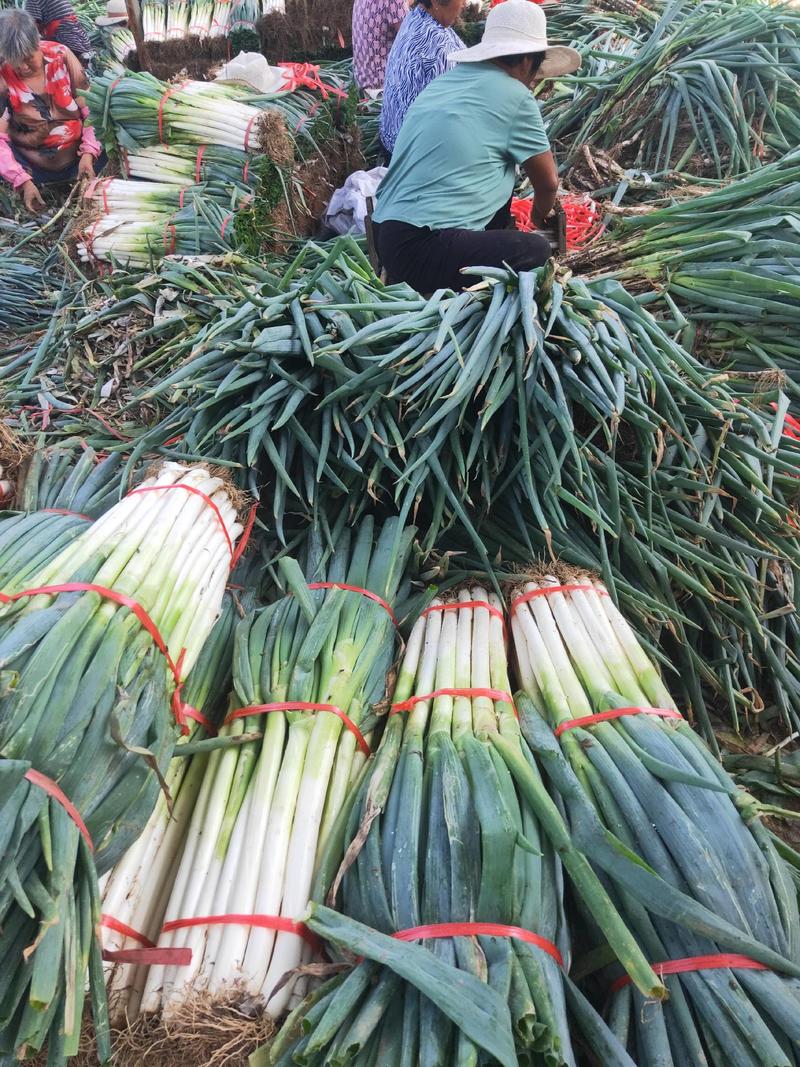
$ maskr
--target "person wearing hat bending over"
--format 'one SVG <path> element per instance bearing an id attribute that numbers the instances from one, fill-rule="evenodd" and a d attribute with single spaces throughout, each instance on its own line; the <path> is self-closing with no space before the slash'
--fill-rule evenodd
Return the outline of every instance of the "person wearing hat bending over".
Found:
<path id="1" fill-rule="evenodd" d="M 543 235 L 508 230 L 516 167 L 523 168 L 534 191 L 534 223 L 546 226 L 555 206 L 559 179 L 539 108 L 529 88 L 533 78 L 555 77 L 575 71 L 580 66 L 580 54 L 569 48 L 548 46 L 543 9 L 528 0 L 505 0 L 490 11 L 481 43 L 450 55 L 456 66 L 426 87 L 409 109 L 397 139 L 389 170 L 378 190 L 373 225 L 378 254 L 391 282 L 405 281 L 424 294 L 443 287 L 459 290 L 472 282 L 459 272 L 468 266 L 508 266 L 519 272 L 544 264 L 552 252 Z"/>

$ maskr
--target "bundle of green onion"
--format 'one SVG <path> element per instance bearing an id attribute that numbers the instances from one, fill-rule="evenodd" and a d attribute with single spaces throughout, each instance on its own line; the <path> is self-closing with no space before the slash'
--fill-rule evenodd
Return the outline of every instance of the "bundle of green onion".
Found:
<path id="1" fill-rule="evenodd" d="M 170 40 L 185 38 L 188 34 L 191 8 L 191 0 L 167 0 L 167 13 L 165 39 Z"/>
<path id="2" fill-rule="evenodd" d="M 759 0 L 671 0 L 647 37 L 616 56 L 605 74 L 576 75 L 545 107 L 549 136 L 566 166 L 578 159 L 584 145 L 610 150 L 623 166 L 644 168 L 652 172 L 684 171 L 726 178 L 758 169 L 765 156 L 778 156 L 796 147 L 800 134 L 796 103 L 800 64 L 800 16 L 792 6 L 767 4 Z"/>
<path id="3" fill-rule="evenodd" d="M 242 606 L 235 590 L 226 590 L 220 614 L 181 693 L 183 701 L 193 717 L 188 720 L 190 733 L 180 739 L 165 777 L 167 790 L 162 792 L 142 834 L 109 873 L 102 883 L 103 947 L 113 952 L 134 950 L 158 940 L 173 882 L 180 862 L 194 807 L 207 769 L 208 755 L 197 743 L 216 730 L 223 714 L 231 684 L 234 631 Z M 121 1024 L 136 1017 L 148 966 L 123 960 L 107 963 L 106 972 L 112 1019 Z M 253 598 L 244 593 L 246 603 Z"/>
<path id="4" fill-rule="evenodd" d="M 30 514 L 20 515 L 7 512 L 0 513 L 0 589 L 7 593 L 18 591 L 30 585 L 30 579 L 52 560 L 58 556 L 63 549 L 86 530 L 88 520 L 76 514 L 62 514 L 45 511 L 34 511 Z"/>
<path id="5" fill-rule="evenodd" d="M 151 967 L 140 1006 L 143 1012 L 161 1012 L 168 1023 L 191 1013 L 192 999 L 202 992 L 218 1004 L 249 1002 L 278 1017 L 288 1002 L 290 987 L 272 993 L 284 974 L 301 964 L 309 949 L 293 923 L 305 913 L 316 863 L 369 750 L 367 741 L 374 724 L 370 707 L 386 698 L 386 678 L 394 656 L 395 634 L 392 611 L 405 594 L 404 573 L 413 533 L 391 518 L 377 531 L 368 518 L 351 534 L 346 529 L 328 545 L 312 536 L 303 568 L 289 559 L 281 563 L 292 594 L 248 617 L 237 626 L 231 710 L 219 735 L 229 743 L 211 754 L 165 914 L 165 925 L 158 947 L 191 948 L 191 966 Z"/>
<path id="6" fill-rule="evenodd" d="M 0 948 L 5 963 L 0 978 L 0 1052 L 21 1057 L 48 1044 L 50 1064 L 58 1065 L 77 1052 L 88 979 L 101 1061 L 108 1058 L 107 1016 L 97 929 L 100 914 L 96 872 L 112 866 L 141 831 L 152 810 L 171 755 L 181 711 L 175 684 L 193 666 L 218 613 L 239 526 L 225 487 L 204 469 L 165 464 L 159 473 L 101 517 L 22 583 L 12 577 L 0 615 L 0 662 L 6 683 L 0 696 L 1 813 L 4 861 L 0 873 Z"/>
<path id="7" fill-rule="evenodd" d="M 251 155 L 240 150 L 214 145 L 196 147 L 185 145 L 158 145 L 139 149 L 135 152 L 126 153 L 121 162 L 128 178 L 172 183 L 183 186 L 212 182 L 251 188 Z"/>
<path id="8" fill-rule="evenodd" d="M 142 7 L 142 29 L 145 42 L 155 41 L 159 42 L 165 40 L 167 14 L 166 7 L 166 0 L 143 0 Z"/>
<path id="9" fill-rule="evenodd" d="M 557 810 L 544 792 L 534 763 L 520 735 L 509 690 L 502 612 L 498 598 L 475 585 L 449 601 L 434 600 L 413 628 L 398 677 L 387 725 L 378 753 L 339 819 L 317 876 L 314 900 L 327 899 L 373 934 L 343 922 L 325 908 L 312 908 L 308 925 L 326 940 L 367 958 L 313 994 L 290 1017 L 263 1062 L 282 1065 L 358 1062 L 386 1065 L 507 1063 L 575 1064 L 570 1021 L 609 1066 L 632 1067 L 631 1060 L 588 1005 L 564 980 L 570 949 L 564 913 L 562 859 L 582 893 L 592 897 L 595 914 L 648 993 L 658 995 L 662 989 L 631 941 L 585 861 L 573 848 Z M 505 761 L 523 771 L 539 802 L 536 812 L 516 787 Z M 397 941 L 421 941 L 410 958 Z M 426 983 L 434 967 L 438 981 Z"/>
<path id="10" fill-rule="evenodd" d="M 616 904 L 653 964 L 662 964 L 670 996 L 666 1002 L 646 1001 L 629 983 L 604 970 L 600 997 L 614 991 L 608 1022 L 642 1067 L 711 1063 L 795 1067 L 800 1036 L 800 922 L 795 891 L 788 872 L 759 819 L 754 801 L 740 791 L 674 707 L 657 672 L 602 585 L 584 576 L 570 577 L 563 584 L 551 576 L 527 584 L 511 605 L 514 645 L 527 698 L 520 701 L 522 729 L 563 798 L 576 842 L 611 877 Z M 556 727 L 556 741 L 540 715 Z M 653 872 L 663 879 L 659 887 L 651 881 Z"/>

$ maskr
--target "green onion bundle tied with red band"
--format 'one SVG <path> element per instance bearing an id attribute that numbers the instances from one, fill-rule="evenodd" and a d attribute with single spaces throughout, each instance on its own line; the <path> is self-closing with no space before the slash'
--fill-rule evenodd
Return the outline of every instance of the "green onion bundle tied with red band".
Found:
<path id="1" fill-rule="evenodd" d="M 508 679 L 502 606 L 496 596 L 477 586 L 463 589 L 451 600 L 435 600 L 420 616 L 410 634 L 380 747 L 338 821 L 319 866 L 308 926 L 337 955 L 344 948 L 364 959 L 312 994 L 293 1014 L 259 1063 L 320 1065 L 339 1062 L 376 1063 L 382 1066 L 536 1062 L 551 1067 L 575 1064 L 570 1026 L 580 1030 L 608 1067 L 632 1067 L 633 1063 L 596 1013 L 564 977 L 571 956 L 564 912 L 562 863 L 542 828 L 546 819 L 559 839 L 559 852 L 584 890 L 591 886 L 599 919 L 647 992 L 657 995 L 663 988 L 633 944 L 584 859 L 574 852 L 554 804 L 541 820 L 517 789 L 498 746 L 500 740 L 539 778 L 519 731 Z M 334 903 L 342 915 L 320 905 Z"/>
<path id="2" fill-rule="evenodd" d="M 369 516 L 354 530 L 342 529 L 344 516 L 329 542 L 312 534 L 302 563 L 284 558 L 279 564 L 290 594 L 242 619 L 236 630 L 231 704 L 212 751 L 172 887 L 151 887 L 155 894 L 167 889 L 168 901 L 156 949 L 188 949 L 188 965 L 150 967 L 138 1011 L 161 1014 L 168 1025 L 177 1025 L 200 993 L 220 1006 L 245 1000 L 277 1017 L 286 1007 L 292 986 L 275 991 L 281 978 L 310 957 L 313 939 L 299 923 L 306 911 L 318 855 L 333 832 L 336 818 L 370 752 L 369 738 L 376 721 L 370 708 L 386 699 L 387 678 L 397 645 L 396 617 L 407 594 L 406 567 L 414 531 L 393 518 L 377 529 Z"/>
<path id="3" fill-rule="evenodd" d="M 527 584 L 511 601 L 511 629 L 525 693 L 517 698 L 522 730 L 563 800 L 576 843 L 610 881 L 612 898 L 670 993 L 667 1001 L 646 1000 L 615 968 L 605 968 L 593 984 L 601 1003 L 612 996 L 608 1022 L 641 1067 L 680 1067 L 702 1063 L 792 1067 L 800 1062 L 800 928 L 796 895 L 789 873 L 760 821 L 754 800 L 738 789 L 673 704 L 655 668 L 601 584 L 583 575 L 562 580 L 549 576 Z"/>
<path id="4" fill-rule="evenodd" d="M 21 1058 L 48 1044 L 50 1064 L 60 1064 L 77 1051 L 88 980 L 101 1061 L 108 1058 L 107 1014 L 97 927 L 100 917 L 96 872 L 108 869 L 142 830 L 156 801 L 184 717 L 180 686 L 199 653 L 218 613 L 239 527 L 225 484 L 204 469 L 165 464 L 159 472 L 82 532 L 22 583 L 12 577 L 0 595 L 0 816 L 3 861 L 0 867 L 0 1053 Z M 84 522 L 67 516 L 52 516 L 60 522 Z"/>

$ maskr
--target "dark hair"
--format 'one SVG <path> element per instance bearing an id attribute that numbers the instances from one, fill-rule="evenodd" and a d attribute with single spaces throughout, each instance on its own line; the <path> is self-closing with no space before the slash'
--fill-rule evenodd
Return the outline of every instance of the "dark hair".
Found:
<path id="1" fill-rule="evenodd" d="M 539 70 L 546 57 L 546 51 L 538 51 L 536 52 L 502 56 L 494 58 L 494 62 L 508 69 L 516 67 L 525 60 L 529 59 L 533 61 L 533 68 L 530 76 L 534 76 Z"/>

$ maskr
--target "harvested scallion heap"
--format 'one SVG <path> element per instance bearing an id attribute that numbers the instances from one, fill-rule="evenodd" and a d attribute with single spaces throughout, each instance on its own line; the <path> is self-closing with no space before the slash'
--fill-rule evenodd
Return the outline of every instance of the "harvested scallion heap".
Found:
<path id="1" fill-rule="evenodd" d="M 405 586 L 404 572 L 413 532 L 391 518 L 377 531 L 369 518 L 335 538 L 330 549 L 314 537 L 302 566 L 283 561 L 292 594 L 244 619 L 237 628 L 232 708 L 252 708 L 252 714 L 238 715 L 220 730 L 221 739 L 254 734 L 257 740 L 212 752 L 165 916 L 165 922 L 219 915 L 264 915 L 293 921 L 305 914 L 316 861 L 365 757 L 352 730 L 332 711 L 299 709 L 259 713 L 258 705 L 301 702 L 336 706 L 368 737 L 371 706 L 386 697 L 386 677 L 394 657 L 395 627 L 385 607 L 359 592 L 334 588 L 309 590 L 306 582 L 339 582 L 366 589 L 396 608 Z M 141 1006 L 143 1012 L 161 1011 L 168 1024 L 191 1015 L 192 999 L 203 992 L 220 1005 L 245 1001 L 261 1005 L 275 1017 L 286 1007 L 291 988 L 272 994 L 283 974 L 303 962 L 307 948 L 299 934 L 247 924 L 246 920 L 233 925 L 207 924 L 164 932 L 158 946 L 192 948 L 191 967 L 151 968 Z"/>
<path id="2" fill-rule="evenodd" d="M 3 829 L 4 862 L 0 871 L 0 949 L 4 963 L 0 980 L 0 1052 L 19 1057 L 48 1045 L 51 1065 L 77 1053 L 86 991 L 90 991 L 100 1060 L 108 1058 L 107 1016 L 97 926 L 100 916 L 96 871 L 108 869 L 141 832 L 157 800 L 160 778 L 168 767 L 178 729 L 171 698 L 175 684 L 164 655 L 132 610 L 96 592 L 79 590 L 22 598 L 0 607 L 0 663 L 6 683 L 0 695 L 0 825 Z M 111 589 L 132 599 L 148 613 L 184 677 L 196 660 L 219 609 L 230 563 L 230 545 L 241 529 L 223 483 L 203 469 L 166 464 L 147 485 L 162 488 L 185 483 L 213 498 L 219 514 L 195 493 L 175 488 L 129 495 L 69 543 L 57 557 L 24 579 L 27 589 L 80 581 Z M 31 770 L 54 782 L 83 818 L 94 852 L 63 804 L 23 776 Z M 19 588 L 13 577 L 6 587 Z"/>
<path id="3" fill-rule="evenodd" d="M 702 1063 L 792 1067 L 800 1061 L 800 929 L 796 895 L 791 878 L 758 817 L 755 801 L 737 788 L 686 721 L 642 712 L 565 730 L 571 721 L 615 708 L 675 709 L 657 672 L 601 585 L 581 576 L 561 592 L 554 577 L 526 585 L 525 592 L 535 595 L 512 612 L 514 644 L 527 697 L 519 699 L 522 728 L 563 798 L 576 842 L 613 881 L 613 899 L 653 963 L 737 952 L 767 966 L 765 970 L 745 969 L 724 958 L 712 969 L 690 966 L 682 973 L 664 977 L 671 996 L 665 1002 L 647 1001 L 629 984 L 617 983 L 608 1018 L 613 1030 L 642 1067 L 680 1067 Z M 620 972 L 603 970 L 598 994 L 604 1002 Z M 564 731 L 557 742 L 539 714 Z"/>

